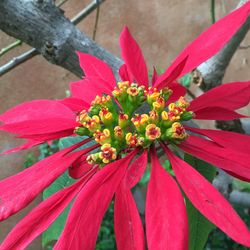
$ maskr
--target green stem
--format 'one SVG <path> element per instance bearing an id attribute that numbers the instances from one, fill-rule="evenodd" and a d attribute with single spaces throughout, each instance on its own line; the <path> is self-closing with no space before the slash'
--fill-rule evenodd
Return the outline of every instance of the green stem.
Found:
<path id="1" fill-rule="evenodd" d="M 215 23 L 216 19 L 215 16 L 215 0 L 211 0 L 210 2 L 210 6 L 211 20 L 212 24 Z"/>
<path id="2" fill-rule="evenodd" d="M 99 16 L 100 12 L 100 8 L 99 1 L 97 0 L 97 4 L 98 4 L 96 11 L 96 15 L 94 27 L 92 39 L 95 41 L 96 37 L 97 30 L 98 26 Z"/>
<path id="3" fill-rule="evenodd" d="M 20 40 L 16 40 L 16 41 L 11 44 L 10 44 L 6 47 L 1 49 L 0 54 L 0 56 L 2 56 L 8 52 L 16 47 L 21 45 L 22 43 L 22 41 Z"/>

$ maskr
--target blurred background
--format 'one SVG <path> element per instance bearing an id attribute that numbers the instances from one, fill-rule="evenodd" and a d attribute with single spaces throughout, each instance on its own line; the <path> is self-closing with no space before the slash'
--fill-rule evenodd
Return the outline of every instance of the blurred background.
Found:
<path id="1" fill-rule="evenodd" d="M 165 69 L 178 53 L 183 49 L 185 45 L 191 41 L 203 31 L 207 27 L 211 24 L 210 1 L 190 0 L 153 0 L 149 1 L 141 0 L 107 0 L 100 6 L 99 19 L 95 40 L 99 44 L 114 54 L 120 57 L 119 42 L 119 35 L 124 25 L 127 25 L 134 36 L 140 45 L 150 68 L 154 65 L 161 69 Z M 46 61 L 46 60 L 39 55 L 22 64 L 0 78 L 0 113 L 22 102 L 37 99 L 59 99 L 65 97 L 69 82 L 79 80 L 76 76 L 65 70 Z M 250 49 L 244 48 L 250 45 L 250 33 L 248 35 L 242 43 L 242 48 L 238 49 L 232 60 L 224 78 L 224 82 L 250 80 Z M 23 164 L 27 159 L 27 152 L 20 152 L 20 153 L 4 156 L 0 158 L 0 180 L 23 169 Z M 65 16 L 71 18 L 91 2 L 90 0 L 69 0 L 61 7 L 65 12 Z M 40 198 L 38 198 L 33 204 L 23 211 L 12 217 L 0 225 L 0 240 L 1 242 L 9 231 Z M 216 20 L 228 13 L 236 7 L 239 2 L 235 0 L 215 0 Z M 96 11 L 94 11 L 83 20 L 77 27 L 82 31 L 92 38 L 96 17 Z M 0 152 L 18 145 L 20 141 L 4 133 L 0 132 Z M 0 66 L 4 64 L 14 57 L 30 49 L 27 45 L 23 44 L 9 52 L 0 58 Z M 7 46 L 17 40 L 0 31 L 0 49 Z M 38 239 L 27 248 L 37 250 L 41 249 L 40 239 Z M 37 154 L 36 150 L 30 151 Z"/>

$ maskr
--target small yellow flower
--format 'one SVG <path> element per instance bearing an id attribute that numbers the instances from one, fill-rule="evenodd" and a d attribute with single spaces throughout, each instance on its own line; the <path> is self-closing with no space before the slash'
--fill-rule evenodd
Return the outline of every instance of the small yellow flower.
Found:
<path id="1" fill-rule="evenodd" d="M 95 139 L 96 142 L 100 144 L 102 144 L 110 142 L 111 137 L 110 136 L 110 130 L 108 129 L 104 129 L 102 132 L 99 130 L 96 131 L 93 135 Z"/>
<path id="2" fill-rule="evenodd" d="M 138 145 L 138 141 L 137 134 L 134 134 L 134 135 L 130 132 L 126 134 L 125 139 L 128 146 L 133 147 L 137 147 Z"/>
<path id="3" fill-rule="evenodd" d="M 129 95 L 134 97 L 138 95 L 139 93 L 139 91 L 137 87 L 129 87 L 127 90 L 127 94 L 129 94 Z"/>
<path id="4" fill-rule="evenodd" d="M 104 124 L 109 123 L 113 122 L 112 121 L 113 116 L 111 112 L 109 112 L 108 108 L 102 108 L 99 113 L 100 118 Z"/>
<path id="5" fill-rule="evenodd" d="M 117 139 L 121 139 L 125 136 L 124 135 L 122 128 L 120 126 L 116 126 L 114 129 L 114 134 Z"/>
<path id="6" fill-rule="evenodd" d="M 159 138 L 160 138 L 161 134 L 161 131 L 159 127 L 158 127 L 154 124 L 149 124 L 148 126 L 147 124 L 146 131 L 145 135 L 147 139 L 151 140 L 155 140 Z"/>
<path id="7" fill-rule="evenodd" d="M 119 82 L 117 83 L 118 87 L 120 90 L 124 90 L 128 88 L 130 86 L 129 81 L 125 81 L 123 82 Z"/>
<path id="8" fill-rule="evenodd" d="M 102 162 L 106 164 L 110 162 L 111 161 L 116 159 L 117 155 L 116 149 L 112 147 L 111 146 L 109 143 L 105 143 L 101 148 L 102 152 L 99 153 L 99 157 L 102 161 Z"/>
<path id="9" fill-rule="evenodd" d="M 125 128 L 128 124 L 128 119 L 129 119 L 128 115 L 123 113 L 119 113 L 118 121 L 118 125 L 122 128 Z"/>

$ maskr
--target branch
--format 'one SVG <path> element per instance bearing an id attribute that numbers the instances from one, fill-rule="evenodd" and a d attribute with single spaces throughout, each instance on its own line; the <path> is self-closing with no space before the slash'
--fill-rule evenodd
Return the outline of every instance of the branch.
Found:
<path id="1" fill-rule="evenodd" d="M 0 76 L 8 72 L 14 68 L 28 60 L 36 55 L 37 55 L 40 53 L 35 49 L 34 48 L 26 52 L 19 56 L 15 57 L 10 61 L 4 65 L 0 67 Z"/>
<path id="2" fill-rule="evenodd" d="M 234 54 L 250 28 L 250 15 L 243 25 L 236 33 L 226 45 L 215 55 L 205 62 L 200 65 L 198 69 L 202 76 L 202 83 L 200 86 L 204 91 L 208 91 L 208 90 L 217 86 L 221 84 L 227 68 Z M 229 121 L 231 122 L 223 121 L 216 121 L 216 127 L 220 129 L 233 131 L 241 133 L 245 133 L 240 120 Z M 240 0 L 237 8 L 249 1 L 247 0 Z"/>
<path id="3" fill-rule="evenodd" d="M 250 28 L 250 16 L 247 20 L 226 45 L 215 55 L 205 62 L 201 64 L 198 68 L 198 69 L 201 73 L 203 78 L 204 84 L 202 85 L 201 86 L 204 91 L 206 91 L 221 84 L 226 70 L 229 64 L 231 59 Z M 248 1 L 246 0 L 242 1 L 240 1 L 239 5 L 236 7 L 239 7 Z"/>
<path id="4" fill-rule="evenodd" d="M 82 74 L 75 51 L 80 51 L 91 54 L 107 62 L 111 67 L 116 75 L 120 66 L 122 61 L 99 46 L 93 41 L 73 25 L 79 22 L 97 7 L 96 1 L 92 2 L 89 6 L 72 19 L 73 24 L 68 20 L 58 8 L 50 1 L 38 1 L 28 0 L 24 1 L 20 0 L 2 0 L 0 3 L 0 28 L 6 33 L 19 39 L 33 47 L 47 59 L 51 63 L 59 65 L 80 77 L 82 76 Z M 16 66 L 13 62 L 8 66 L 10 71 L 10 66 Z M 35 54 L 29 52 L 31 57 Z M 99 4 L 105 1 L 103 0 L 98 2 Z M 26 61 L 28 57 L 28 54 L 26 54 Z"/>
<path id="5" fill-rule="evenodd" d="M 231 192 L 229 197 L 229 201 L 234 204 L 239 205 L 245 208 L 250 208 L 250 193 L 244 192 L 242 192 L 234 190 L 234 191 Z"/>
<path id="6" fill-rule="evenodd" d="M 6 47 L 1 49 L 0 53 L 0 57 L 7 53 L 11 50 L 21 45 L 22 45 L 22 41 L 20 40 L 16 40 L 16 41 L 10 44 Z"/>

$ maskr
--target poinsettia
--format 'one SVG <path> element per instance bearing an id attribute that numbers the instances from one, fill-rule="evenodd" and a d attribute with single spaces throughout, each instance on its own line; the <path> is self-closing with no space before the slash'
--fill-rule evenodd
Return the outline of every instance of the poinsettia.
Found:
<path id="1" fill-rule="evenodd" d="M 32 147 L 41 143 L 71 135 L 87 138 L 76 144 L 58 152 L 18 174 L 0 181 L 0 219 L 3 220 L 25 207 L 43 190 L 68 169 L 69 175 L 78 180 L 74 184 L 59 191 L 41 203 L 16 225 L 1 245 L 0 249 L 23 249 L 36 237 L 47 229 L 74 198 L 65 227 L 54 249 L 94 249 L 101 222 L 105 212 L 114 196 L 114 219 L 116 239 L 118 249 L 146 249 L 146 244 L 148 249 L 188 249 L 188 227 L 186 207 L 181 190 L 201 213 L 230 237 L 241 244 L 250 247 L 250 234 L 248 228 L 221 194 L 198 172 L 178 156 L 178 151 L 182 150 L 214 165 L 241 179 L 250 180 L 249 158 L 249 136 L 222 131 L 206 130 L 185 126 L 184 122 L 193 119 L 229 120 L 245 117 L 234 111 L 250 103 L 250 82 L 237 82 L 224 84 L 202 95 L 189 103 L 184 97 L 186 90 L 176 80 L 202 63 L 222 48 L 248 18 L 250 7 L 250 2 L 242 7 L 215 23 L 184 49 L 165 72 L 158 76 L 156 71 L 149 82 L 147 66 L 140 48 L 126 27 L 121 34 L 120 43 L 124 62 L 119 71 L 121 81 L 117 83 L 112 71 L 107 64 L 90 55 L 78 52 L 80 64 L 85 74 L 84 80 L 71 84 L 71 97 L 60 101 L 40 100 L 23 103 L 9 110 L 0 116 L 2 122 L 1 129 L 27 139 L 27 143 L 4 153 L 8 153 Z M 139 181 L 145 170 L 149 157 L 151 164 L 151 172 L 146 200 L 146 240 L 140 217 L 131 190 Z M 157 153 L 163 149 L 174 171 L 174 178 L 160 164 Z M 81 145 L 85 145 L 91 141 L 96 143 L 82 150 Z"/>

